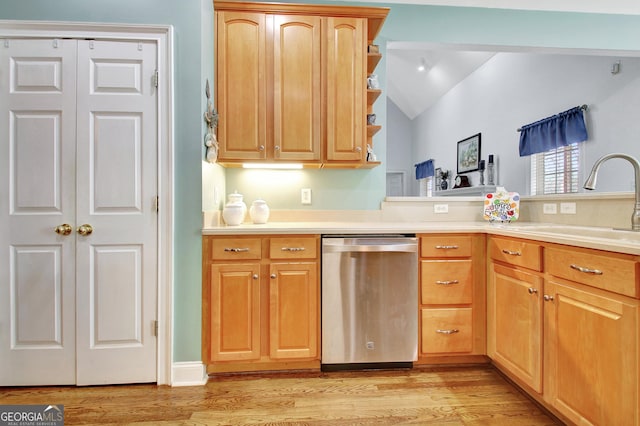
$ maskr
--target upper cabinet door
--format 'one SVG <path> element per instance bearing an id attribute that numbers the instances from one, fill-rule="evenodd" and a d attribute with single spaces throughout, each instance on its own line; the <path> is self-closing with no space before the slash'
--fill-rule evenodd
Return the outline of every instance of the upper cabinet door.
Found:
<path id="1" fill-rule="evenodd" d="M 364 161 L 366 152 L 364 146 L 366 127 L 365 129 L 366 57 L 366 20 L 362 18 L 331 18 L 327 18 L 326 79 L 327 151 L 326 156 L 328 161 Z"/>
<path id="2" fill-rule="evenodd" d="M 216 87 L 217 109 L 219 114 L 218 135 L 220 159 L 245 160 L 260 160 L 266 158 L 267 135 L 267 106 L 266 43 L 266 15 L 262 13 L 253 13 L 226 11 L 217 13 Z"/>
<path id="3" fill-rule="evenodd" d="M 320 161 L 321 133 L 321 17 L 315 16 L 275 15 L 274 20 L 273 44 L 274 102 L 274 160 Z"/>

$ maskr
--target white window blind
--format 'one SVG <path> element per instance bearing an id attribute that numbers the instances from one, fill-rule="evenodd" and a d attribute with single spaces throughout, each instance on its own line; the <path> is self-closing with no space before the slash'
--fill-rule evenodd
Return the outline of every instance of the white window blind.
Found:
<path id="1" fill-rule="evenodd" d="M 571 193 L 578 192 L 579 184 L 578 180 L 579 176 L 582 153 L 582 143 L 575 143 L 568 146 L 563 147 L 537 154 L 531 155 L 531 195 Z"/>

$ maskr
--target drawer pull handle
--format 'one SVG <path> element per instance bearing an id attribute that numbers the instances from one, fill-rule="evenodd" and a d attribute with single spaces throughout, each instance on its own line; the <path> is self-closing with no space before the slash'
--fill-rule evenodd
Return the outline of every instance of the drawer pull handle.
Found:
<path id="1" fill-rule="evenodd" d="M 249 252 L 250 249 L 248 248 L 225 248 L 224 251 L 227 252 L 232 252 L 236 253 L 241 252 Z"/>
<path id="2" fill-rule="evenodd" d="M 283 247 L 282 246 L 281 251 L 296 252 L 303 251 L 306 249 L 303 247 Z"/>
<path id="3" fill-rule="evenodd" d="M 452 329 L 446 330 L 442 329 L 438 329 L 437 328 L 436 333 L 444 334 L 448 335 L 457 333 L 460 331 L 457 329 Z"/>
<path id="4" fill-rule="evenodd" d="M 459 280 L 455 279 L 453 280 L 447 280 L 445 281 L 437 280 L 435 283 L 439 285 L 447 285 L 458 284 L 459 282 Z"/>
<path id="5" fill-rule="evenodd" d="M 570 268 L 571 268 L 580 272 L 581 272 L 593 275 L 603 275 L 603 271 L 596 269 L 592 269 L 584 267 L 579 266 L 571 263 Z"/>
<path id="6" fill-rule="evenodd" d="M 518 251 L 514 251 L 503 249 L 502 248 L 502 253 L 509 255 L 516 256 L 521 256 L 522 254 L 522 253 Z"/>
<path id="7" fill-rule="evenodd" d="M 438 249 L 457 249 L 460 247 L 456 245 L 436 245 L 435 248 Z"/>

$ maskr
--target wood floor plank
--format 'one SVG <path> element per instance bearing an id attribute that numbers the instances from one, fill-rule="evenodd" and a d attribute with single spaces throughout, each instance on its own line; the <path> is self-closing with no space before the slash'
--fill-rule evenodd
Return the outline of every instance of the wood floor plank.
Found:
<path id="1" fill-rule="evenodd" d="M 489 366 L 465 367 L 418 368 L 410 370 L 321 373 L 313 372 L 232 374 L 212 376 L 205 386 L 172 388 L 167 386 L 145 385 L 68 387 L 0 388 L 0 404 L 61 404 L 65 406 L 65 424 L 138 425 L 305 425 L 313 426 L 394 425 L 465 426 L 546 426 L 562 424 L 545 413 Z"/>

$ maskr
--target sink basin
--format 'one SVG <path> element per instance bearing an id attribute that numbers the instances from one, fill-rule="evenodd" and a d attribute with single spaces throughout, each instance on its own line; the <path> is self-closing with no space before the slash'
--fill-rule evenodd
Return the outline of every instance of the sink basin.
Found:
<path id="1" fill-rule="evenodd" d="M 620 240 L 630 242 L 634 242 L 640 244 L 640 232 L 635 232 L 630 230 L 596 227 L 587 227 L 564 225 L 548 225 L 550 224 L 538 225 L 532 224 L 527 226 L 516 227 L 519 231 L 528 232 L 551 234 L 558 236 L 573 236 L 585 238 L 592 238 L 616 240 Z"/>

